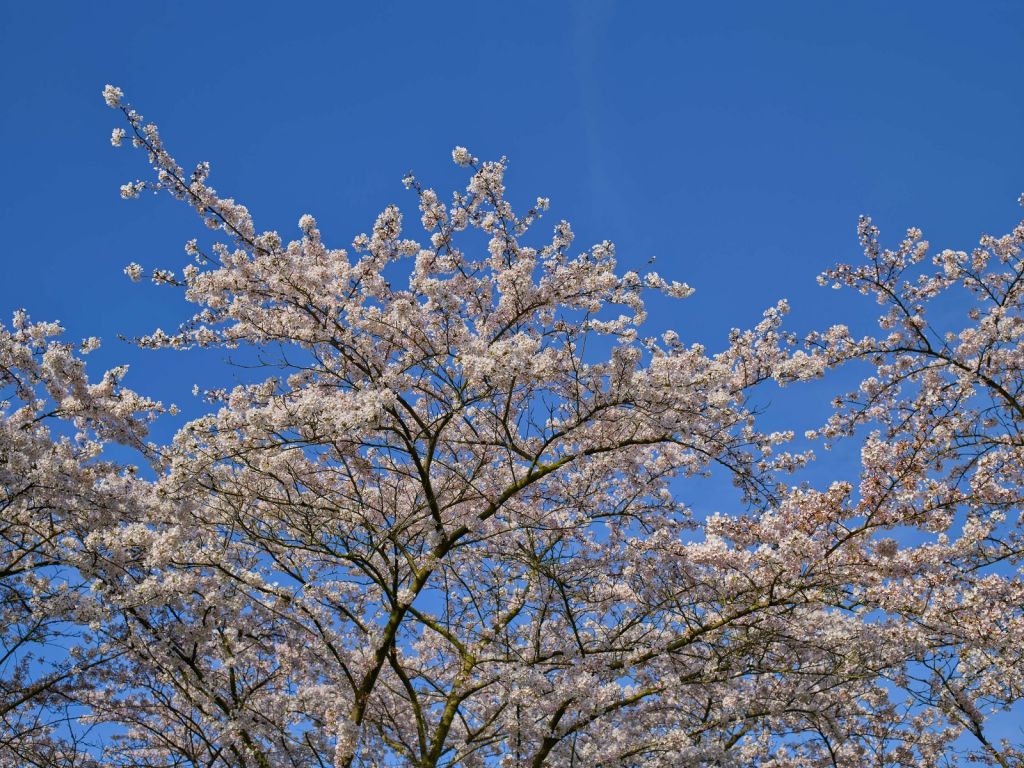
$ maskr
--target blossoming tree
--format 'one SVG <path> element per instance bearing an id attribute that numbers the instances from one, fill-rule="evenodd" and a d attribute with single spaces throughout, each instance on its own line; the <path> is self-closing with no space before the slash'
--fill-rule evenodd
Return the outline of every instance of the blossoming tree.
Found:
<path id="1" fill-rule="evenodd" d="M 146 420 L 162 407 L 120 387 L 117 370 L 90 387 L 71 348 L 43 340 L 58 329 L 17 318 L 0 351 L 1 380 L 25 405 L 4 409 L 0 500 L 12 521 L 0 566 L 11 660 L 27 659 L 18 642 L 44 648 L 71 634 L 76 648 L 45 669 L 26 661 L 3 666 L 4 728 L 0 762 L 131 766 L 741 766 L 1022 764 L 1020 745 L 994 737 L 988 718 L 1024 696 L 1024 593 L 1019 574 L 1024 410 L 1021 227 L 968 253 L 945 251 L 933 257 L 915 230 L 894 250 L 883 250 L 869 221 L 861 221 L 864 264 L 837 267 L 822 278 L 873 295 L 883 307 L 882 336 L 857 338 L 840 325 L 800 339 L 783 331 L 784 301 L 714 354 L 673 334 L 644 338 L 644 291 L 685 299 L 688 286 L 617 269 L 610 242 L 577 251 L 565 221 L 541 241 L 533 234 L 548 200 L 517 214 L 504 196 L 505 161 L 480 162 L 462 147 L 452 153 L 470 181 L 447 202 L 412 176 L 404 180 L 418 201 L 425 242 L 404 237 L 400 210 L 389 206 L 347 252 L 325 246 L 312 216 L 302 216 L 295 241 L 257 228 L 244 206 L 209 187 L 207 164 L 187 173 L 167 152 L 158 131 L 108 86 L 104 97 L 128 122 L 111 137 L 146 151 L 156 178 L 124 185 L 124 197 L 162 190 L 193 207 L 214 234 L 190 241 L 184 271 L 151 270 L 153 281 L 179 288 L 199 309 L 172 334 L 159 331 L 137 340 L 144 348 L 249 347 L 273 366 L 273 375 L 230 390 L 206 390 L 209 413 L 184 425 L 168 445 L 143 444 Z M 765 432 L 748 400 L 754 390 L 823 376 L 847 362 L 869 372 L 856 392 L 836 397 L 834 415 L 808 438 L 862 444 L 860 469 L 836 465 L 836 482 L 818 489 L 792 477 L 812 456 L 785 448 L 793 433 Z M 735 512 L 693 517 L 680 496 L 680 478 L 725 472 L 738 488 Z M 105 441 L 133 446 L 152 471 L 148 480 L 104 456 Z M 49 417 L 71 419 L 82 433 L 77 441 L 41 426 Z M 949 330 L 928 320 L 933 304 Z"/>

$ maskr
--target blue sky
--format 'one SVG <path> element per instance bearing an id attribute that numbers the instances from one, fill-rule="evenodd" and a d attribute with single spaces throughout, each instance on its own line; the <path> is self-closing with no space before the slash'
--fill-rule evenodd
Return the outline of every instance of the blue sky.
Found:
<path id="1" fill-rule="evenodd" d="M 24 306 L 37 319 L 60 319 L 72 338 L 99 335 L 106 345 L 91 358 L 91 368 L 131 362 L 128 384 L 195 414 L 192 383 L 212 386 L 209 367 L 224 356 L 139 351 L 116 337 L 174 328 L 188 311 L 174 290 L 130 283 L 120 270 L 130 261 L 177 270 L 186 262 L 182 244 L 199 231 L 193 213 L 165 197 L 121 201 L 118 185 L 148 174 L 140 153 L 109 147 L 109 131 L 120 122 L 99 96 L 104 83 L 118 84 L 146 117 L 160 124 L 169 147 L 183 165 L 211 160 L 214 187 L 251 207 L 258 227 L 293 236 L 301 213 L 315 214 L 329 244 L 346 245 L 392 201 L 412 211 L 416 202 L 400 181 L 409 169 L 442 192 L 465 184 L 465 174 L 449 161 L 452 145 L 465 145 L 483 159 L 508 155 L 510 197 L 527 205 L 539 194 L 553 201 L 547 221 L 571 220 L 581 248 L 606 238 L 616 242 L 623 268 L 645 269 L 651 255 L 663 277 L 687 282 L 698 290 L 690 300 L 652 302 L 651 331 L 675 328 L 684 339 L 720 349 L 730 327 L 755 324 L 764 308 L 785 296 L 794 308 L 788 326 L 798 331 L 842 321 L 868 329 L 876 308 L 872 301 L 817 287 L 815 276 L 835 261 L 859 259 L 855 230 L 858 213 L 872 214 L 890 243 L 917 225 L 936 247 L 969 248 L 981 232 L 1004 233 L 1019 219 L 1024 163 L 1019 139 L 1024 109 L 1020 51 L 1024 50 L 1024 4 L 1014 2 L 932 3 L 605 3 L 320 3 L 289 9 L 270 3 L 156 3 L 130 9 L 81 3 L 0 3 L 0 69 L 6 99 L 0 117 L 5 184 L 0 220 L 6 239 L 0 275 L 0 316 Z M 832 380 L 771 404 L 770 427 L 815 427 L 838 383 Z M 158 434 L 169 434 L 176 422 L 166 419 Z M 822 479 L 836 470 L 819 462 Z"/>
<path id="2" fill-rule="evenodd" d="M 97 362 L 133 361 L 132 383 L 153 382 L 166 399 L 188 399 L 194 364 L 172 353 L 140 354 L 114 337 L 175 325 L 183 309 L 171 291 L 130 284 L 120 271 L 130 261 L 179 269 L 196 221 L 168 198 L 121 202 L 117 186 L 146 173 L 140 154 L 111 148 L 107 136 L 118 120 L 98 95 L 105 82 L 116 83 L 148 118 L 160 124 L 167 142 L 182 164 L 211 160 L 214 186 L 250 205 L 259 227 L 290 234 L 302 212 L 316 215 L 329 241 L 346 245 L 388 202 L 414 206 L 399 181 L 409 168 L 442 191 L 463 181 L 448 159 L 451 146 L 461 143 L 483 158 L 509 155 L 512 200 L 551 197 L 549 220 L 570 219 L 581 243 L 615 240 L 624 267 L 642 267 L 651 255 L 663 277 L 687 281 L 698 290 L 688 302 L 655 305 L 651 321 L 716 348 L 730 326 L 748 326 L 780 296 L 791 300 L 793 328 L 869 318 L 874 306 L 815 286 L 815 274 L 834 261 L 857 258 L 856 215 L 869 212 L 892 240 L 915 224 L 938 246 L 969 247 L 981 231 L 1003 233 L 1020 217 L 1016 199 L 1024 187 L 1024 158 L 1019 141 L 1024 105 L 1020 52 L 1024 49 L 1024 5 L 1014 2 L 932 3 L 322 3 L 290 8 L 268 3 L 170 3 L 135 6 L 6 2 L 0 10 L 0 76 L 5 81 L 0 133 L 6 182 L 0 220 L 6 239 L 0 283 L 0 314 L 24 306 L 38 319 L 60 318 L 73 336 L 100 335 L 107 344 Z"/>
<path id="3" fill-rule="evenodd" d="M 914 224 L 938 247 L 969 248 L 981 232 L 1004 233 L 1019 219 L 1024 166 L 1019 137 L 1024 115 L 1024 3 L 969 3 L 461 3 L 319 3 L 288 9 L 269 3 L 154 3 L 130 9 L 82 3 L 0 3 L 0 69 L 6 99 L 0 117 L 6 183 L 0 217 L 5 239 L 0 276 L 0 317 L 24 306 L 37 319 L 60 319 L 72 338 L 99 335 L 106 344 L 91 359 L 91 368 L 131 362 L 128 385 L 197 413 L 192 384 L 211 386 L 244 374 L 213 365 L 224 356 L 139 351 L 116 337 L 176 327 L 189 311 L 174 290 L 130 283 L 120 270 L 130 261 L 178 270 L 186 261 L 182 244 L 200 231 L 193 213 L 166 197 L 121 201 L 119 184 L 148 174 L 141 153 L 108 145 L 120 116 L 105 107 L 99 92 L 107 82 L 121 86 L 138 109 L 161 126 L 166 141 L 183 166 L 209 159 L 214 187 L 251 207 L 258 227 L 294 236 L 301 213 L 315 214 L 328 244 L 346 245 L 392 201 L 412 211 L 416 200 L 400 183 L 408 169 L 443 193 L 465 183 L 465 174 L 450 163 L 452 145 L 466 145 L 480 158 L 510 157 L 509 196 L 525 205 L 541 194 L 553 201 L 547 221 L 571 220 L 581 248 L 606 238 L 616 242 L 623 268 L 645 269 L 651 255 L 664 278 L 685 281 L 698 290 L 689 300 L 652 302 L 651 331 L 675 328 L 684 339 L 720 349 L 731 326 L 748 327 L 782 296 L 794 307 L 788 326 L 799 331 L 840 321 L 869 328 L 876 308 L 872 301 L 818 287 L 814 277 L 833 262 L 860 258 L 855 230 L 858 213 L 872 214 L 890 243 Z M 817 426 L 838 383 L 832 379 L 771 403 L 770 428 Z M 836 468 L 820 461 L 813 470 L 825 480 Z M 169 435 L 177 421 L 164 419 L 157 435 Z"/>

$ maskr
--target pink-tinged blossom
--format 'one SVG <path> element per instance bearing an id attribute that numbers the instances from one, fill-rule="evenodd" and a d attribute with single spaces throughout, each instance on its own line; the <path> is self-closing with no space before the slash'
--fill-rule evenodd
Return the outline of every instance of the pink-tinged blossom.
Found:
<path id="1" fill-rule="evenodd" d="M 465 167 L 477 162 L 477 159 L 473 157 L 471 153 L 464 147 L 460 146 L 456 146 L 452 152 L 452 158 L 455 163 L 460 166 Z"/>
<path id="2" fill-rule="evenodd" d="M 143 267 L 137 263 L 133 262 L 124 268 L 123 272 L 134 282 L 139 282 L 143 274 Z"/>
<path id="3" fill-rule="evenodd" d="M 123 91 L 119 88 L 109 84 L 107 84 L 103 90 L 103 97 L 108 107 L 115 108 L 119 107 L 124 96 Z"/>

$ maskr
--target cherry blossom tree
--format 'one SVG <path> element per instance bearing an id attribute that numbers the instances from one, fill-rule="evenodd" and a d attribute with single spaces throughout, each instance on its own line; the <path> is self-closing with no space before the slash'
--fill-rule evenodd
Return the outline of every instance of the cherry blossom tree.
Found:
<path id="1" fill-rule="evenodd" d="M 124 369 L 109 370 L 98 383 L 90 384 L 73 346 L 55 339 L 63 330 L 55 323 L 32 323 L 23 312 L 16 312 L 11 328 L 0 326 L 0 384 L 5 398 L 0 423 L 0 690 L 0 764 L 24 766 L 80 765 L 84 759 L 76 743 L 86 734 L 75 714 L 80 695 L 88 689 L 90 672 L 111 659 L 116 650 L 97 644 L 85 628 L 95 617 L 89 586 L 69 564 L 81 547 L 84 535 L 130 519 L 135 479 L 130 469 L 104 460 L 103 449 L 114 442 L 143 450 L 147 422 L 162 407 L 120 386 Z M 78 354 L 92 352 L 100 343 L 93 337 L 82 342 Z"/>
<path id="2" fill-rule="evenodd" d="M 244 348 L 257 353 L 268 374 L 231 389 L 204 389 L 208 413 L 184 424 L 168 445 L 145 444 L 145 424 L 164 408 L 121 387 L 119 370 L 90 386 L 70 348 L 45 340 L 58 329 L 17 318 L 0 351 L 0 373 L 24 405 L 3 410 L 3 500 L 14 523 L 4 538 L 11 659 L 1 680 L 10 707 L 0 759 L 15 764 L 37 746 L 72 764 L 142 766 L 742 766 L 1024 764 L 1022 746 L 993 736 L 992 713 L 1014 711 L 1024 685 L 1021 553 L 1023 226 L 968 253 L 945 251 L 933 257 L 916 229 L 892 251 L 883 249 L 868 219 L 860 223 L 865 262 L 831 269 L 821 279 L 877 298 L 883 335 L 858 337 L 842 325 L 800 337 L 784 330 L 785 301 L 749 331 L 734 331 L 715 354 L 672 333 L 644 337 L 645 293 L 685 300 L 690 288 L 654 274 L 619 273 L 611 242 L 580 250 L 564 220 L 546 238 L 535 235 L 547 199 L 518 214 L 504 195 L 505 160 L 483 163 L 459 146 L 451 155 L 469 182 L 447 202 L 410 174 L 404 182 L 418 203 L 423 242 L 405 236 L 400 209 L 390 206 L 345 250 L 327 247 L 311 215 L 301 217 L 294 241 L 257 228 L 244 205 L 213 190 L 206 163 L 187 173 L 168 153 L 159 134 L 109 85 L 103 96 L 127 121 L 111 138 L 145 151 L 156 177 L 122 186 L 123 197 L 163 191 L 193 208 L 211 232 L 185 245 L 191 261 L 183 270 L 150 269 L 151 280 L 182 292 L 198 311 L 171 334 L 159 330 L 135 341 L 145 348 Z M 798 387 L 843 365 L 865 377 L 856 391 L 835 398 L 833 416 L 804 440 L 861 445 L 861 467 L 835 462 L 835 482 L 821 489 L 799 479 L 812 454 L 788 432 L 768 432 L 752 403 L 764 388 Z M 726 474 L 737 488 L 734 510 L 703 518 L 686 507 L 687 478 Z M 115 463 L 103 452 L 107 443 L 133 447 L 147 473 Z M 76 643 L 69 653 L 50 652 L 43 669 L 15 646 L 60 647 L 64 634 Z M 72 422 L 77 438 L 43 426 L 50 417 Z M 137 281 L 148 272 L 133 262 L 124 272 Z"/>

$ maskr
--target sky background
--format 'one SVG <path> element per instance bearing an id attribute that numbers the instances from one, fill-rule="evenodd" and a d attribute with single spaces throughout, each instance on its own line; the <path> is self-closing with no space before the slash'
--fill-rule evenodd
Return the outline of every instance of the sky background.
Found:
<path id="1" fill-rule="evenodd" d="M 527 205 L 538 195 L 551 197 L 548 221 L 571 220 L 580 248 L 608 238 L 617 244 L 623 269 L 643 269 L 652 255 L 663 277 L 687 282 L 698 290 L 688 301 L 652 303 L 651 330 L 676 329 L 685 340 L 722 348 L 729 328 L 754 325 L 764 309 L 785 296 L 793 308 L 789 327 L 799 331 L 840 321 L 869 328 L 874 302 L 817 287 L 815 275 L 837 261 L 857 261 L 856 217 L 870 213 L 889 244 L 917 225 L 936 248 L 971 248 L 980 233 L 1003 234 L 1022 217 L 1017 198 L 1024 189 L 1024 77 L 1024 2 L 441 3 L 331 3 L 295 5 L 247 2 L 119 4 L 0 1 L 0 139 L 5 182 L 0 217 L 5 242 L 0 257 L 0 318 L 23 306 L 38 320 L 60 319 L 72 340 L 97 334 L 106 342 L 90 366 L 132 363 L 127 384 L 193 412 L 192 383 L 209 384 L 211 375 L 210 355 L 139 351 L 116 337 L 174 328 L 188 313 L 175 291 L 130 283 L 121 271 L 129 261 L 181 270 L 184 242 L 202 231 L 192 211 L 164 197 L 122 202 L 119 185 L 149 175 L 142 154 L 109 146 L 110 130 L 122 123 L 99 96 L 105 83 L 115 83 L 147 118 L 159 124 L 170 150 L 185 167 L 211 160 L 213 187 L 249 206 L 259 229 L 276 229 L 290 240 L 301 213 L 315 214 L 328 245 L 347 245 L 390 202 L 414 212 L 416 199 L 400 183 L 408 169 L 441 192 L 464 186 L 465 174 L 452 166 L 449 151 L 458 143 L 484 159 L 508 155 L 510 199 Z M 826 403 L 829 384 L 775 407 L 770 417 L 781 425 Z"/>
<path id="2" fill-rule="evenodd" d="M 856 216 L 870 213 L 891 243 L 913 224 L 937 247 L 969 248 L 981 232 L 1006 233 L 1021 216 L 1016 197 L 1024 190 L 1024 159 L 1019 140 L 1024 110 L 1024 2 L 959 3 L 324 3 L 285 8 L 267 3 L 154 3 L 141 6 L 2 2 L 0 13 L 0 69 L 5 95 L 0 128 L 5 183 L 0 219 L 5 238 L 0 277 L 0 316 L 24 306 L 35 319 L 60 319 L 74 338 L 96 334 L 106 341 L 94 364 L 133 363 L 129 383 L 184 405 L 196 376 L 197 362 L 172 352 L 141 353 L 115 337 L 174 327 L 186 312 L 174 290 L 131 284 L 120 271 L 129 261 L 179 270 L 187 260 L 181 247 L 198 229 L 191 211 L 165 197 L 122 202 L 118 185 L 149 173 L 141 153 L 109 146 L 109 130 L 121 123 L 99 96 L 104 83 L 118 84 L 146 118 L 159 124 L 171 151 L 184 166 L 211 160 L 215 188 L 248 204 L 260 229 L 276 229 L 289 240 L 301 213 L 316 215 L 328 243 L 347 245 L 388 202 L 416 209 L 400 181 L 408 169 L 441 191 L 463 186 L 466 177 L 449 162 L 452 145 L 466 145 L 480 158 L 510 157 L 509 196 L 525 204 L 542 194 L 553 201 L 547 221 L 571 220 L 581 247 L 606 239 L 616 242 L 623 268 L 643 268 L 652 255 L 662 276 L 687 282 L 698 290 L 687 302 L 654 303 L 651 329 L 671 328 L 716 349 L 731 326 L 751 326 L 779 297 L 790 299 L 793 329 L 873 318 L 872 303 L 816 286 L 815 275 L 836 261 L 857 260 Z"/>
<path id="3" fill-rule="evenodd" d="M 871 299 L 818 287 L 815 277 L 832 263 L 858 260 L 857 215 L 871 214 L 891 244 L 910 226 L 920 226 L 936 248 L 971 248 L 980 233 L 1003 234 L 1020 219 L 1024 174 L 1020 137 L 1024 114 L 1024 2 L 920 3 L 319 3 L 287 9 L 271 3 L 153 3 L 130 8 L 88 3 L 0 3 L 0 70 L 5 98 L 0 119 L 5 184 L 0 222 L 6 240 L 0 263 L 0 318 L 25 307 L 36 320 L 62 320 L 71 339 L 100 336 L 105 346 L 89 358 L 91 371 L 129 362 L 128 385 L 196 415 L 205 408 L 190 392 L 254 375 L 219 364 L 225 353 L 144 352 L 117 338 L 175 327 L 192 312 L 175 289 L 132 283 L 121 272 L 129 262 L 178 270 L 187 262 L 183 242 L 205 231 L 191 210 L 165 196 L 122 201 L 119 185 L 151 174 L 141 152 L 110 147 L 110 130 L 124 122 L 99 96 L 105 83 L 117 84 L 147 119 L 159 124 L 169 149 L 185 167 L 211 160 L 213 187 L 249 206 L 259 230 L 275 229 L 291 240 L 301 213 L 314 214 L 329 246 L 347 246 L 390 202 L 414 213 L 416 199 L 400 182 L 410 168 L 445 198 L 468 179 L 449 159 L 456 143 L 484 159 L 509 156 L 508 194 L 522 211 L 540 194 L 552 200 L 538 240 L 562 217 L 572 222 L 580 249 L 605 239 L 615 241 L 623 269 L 650 269 L 697 288 L 685 302 L 651 299 L 650 327 L 720 350 L 731 327 L 751 327 L 781 297 L 793 306 L 787 326 L 797 332 L 843 322 L 870 332 L 877 308 Z M 850 373 L 769 399 L 767 429 L 817 427 Z M 816 462 L 811 477 L 835 479 L 835 461 L 857 460 L 853 442 L 830 462 Z M 167 438 L 182 419 L 163 419 L 155 435 Z M 717 496 L 694 498 L 694 504 L 717 506 Z"/>
<path id="4" fill-rule="evenodd" d="M 1024 116 L 1024 2 L 923 3 L 320 3 L 286 9 L 271 3 L 155 3 L 129 8 L 87 3 L 0 3 L 0 69 L 5 95 L 0 121 L 5 184 L 0 219 L 5 238 L 0 275 L 0 318 L 25 307 L 36 320 L 62 320 L 71 339 L 99 335 L 105 347 L 89 358 L 94 376 L 104 367 L 130 362 L 128 385 L 183 408 L 185 418 L 203 410 L 190 389 L 228 384 L 247 374 L 219 365 L 225 353 L 144 352 L 117 338 L 173 328 L 192 312 L 174 289 L 131 283 L 121 272 L 127 263 L 181 270 L 184 241 L 204 231 L 191 209 L 164 196 L 121 201 L 119 185 L 150 174 L 142 153 L 109 146 L 110 130 L 124 122 L 99 96 L 105 83 L 118 84 L 147 119 L 158 123 L 170 150 L 185 167 L 211 160 L 213 187 L 249 206 L 260 230 L 275 229 L 291 240 L 301 213 L 316 215 L 327 244 L 346 246 L 390 202 L 415 212 L 415 197 L 400 184 L 408 169 L 442 193 L 465 185 L 466 172 L 451 165 L 450 148 L 459 143 L 483 159 L 509 156 L 509 198 L 523 210 L 539 195 L 552 199 L 546 222 L 572 221 L 580 249 L 606 238 L 616 243 L 623 270 L 650 268 L 698 289 L 685 302 L 652 299 L 649 330 L 677 329 L 683 339 L 720 350 L 731 327 L 750 327 L 781 297 L 793 306 L 788 327 L 799 332 L 841 321 L 869 332 L 877 308 L 870 299 L 817 287 L 815 276 L 835 262 L 860 259 L 855 226 L 859 213 L 872 215 L 890 244 L 910 226 L 920 226 L 936 248 L 971 248 L 980 233 L 1003 234 L 1019 220 L 1024 164 L 1019 138 Z M 817 426 L 843 381 L 829 380 L 770 403 L 768 428 Z M 181 421 L 164 419 L 156 436 L 168 436 Z M 835 477 L 835 466 L 817 463 L 820 479 Z"/>

